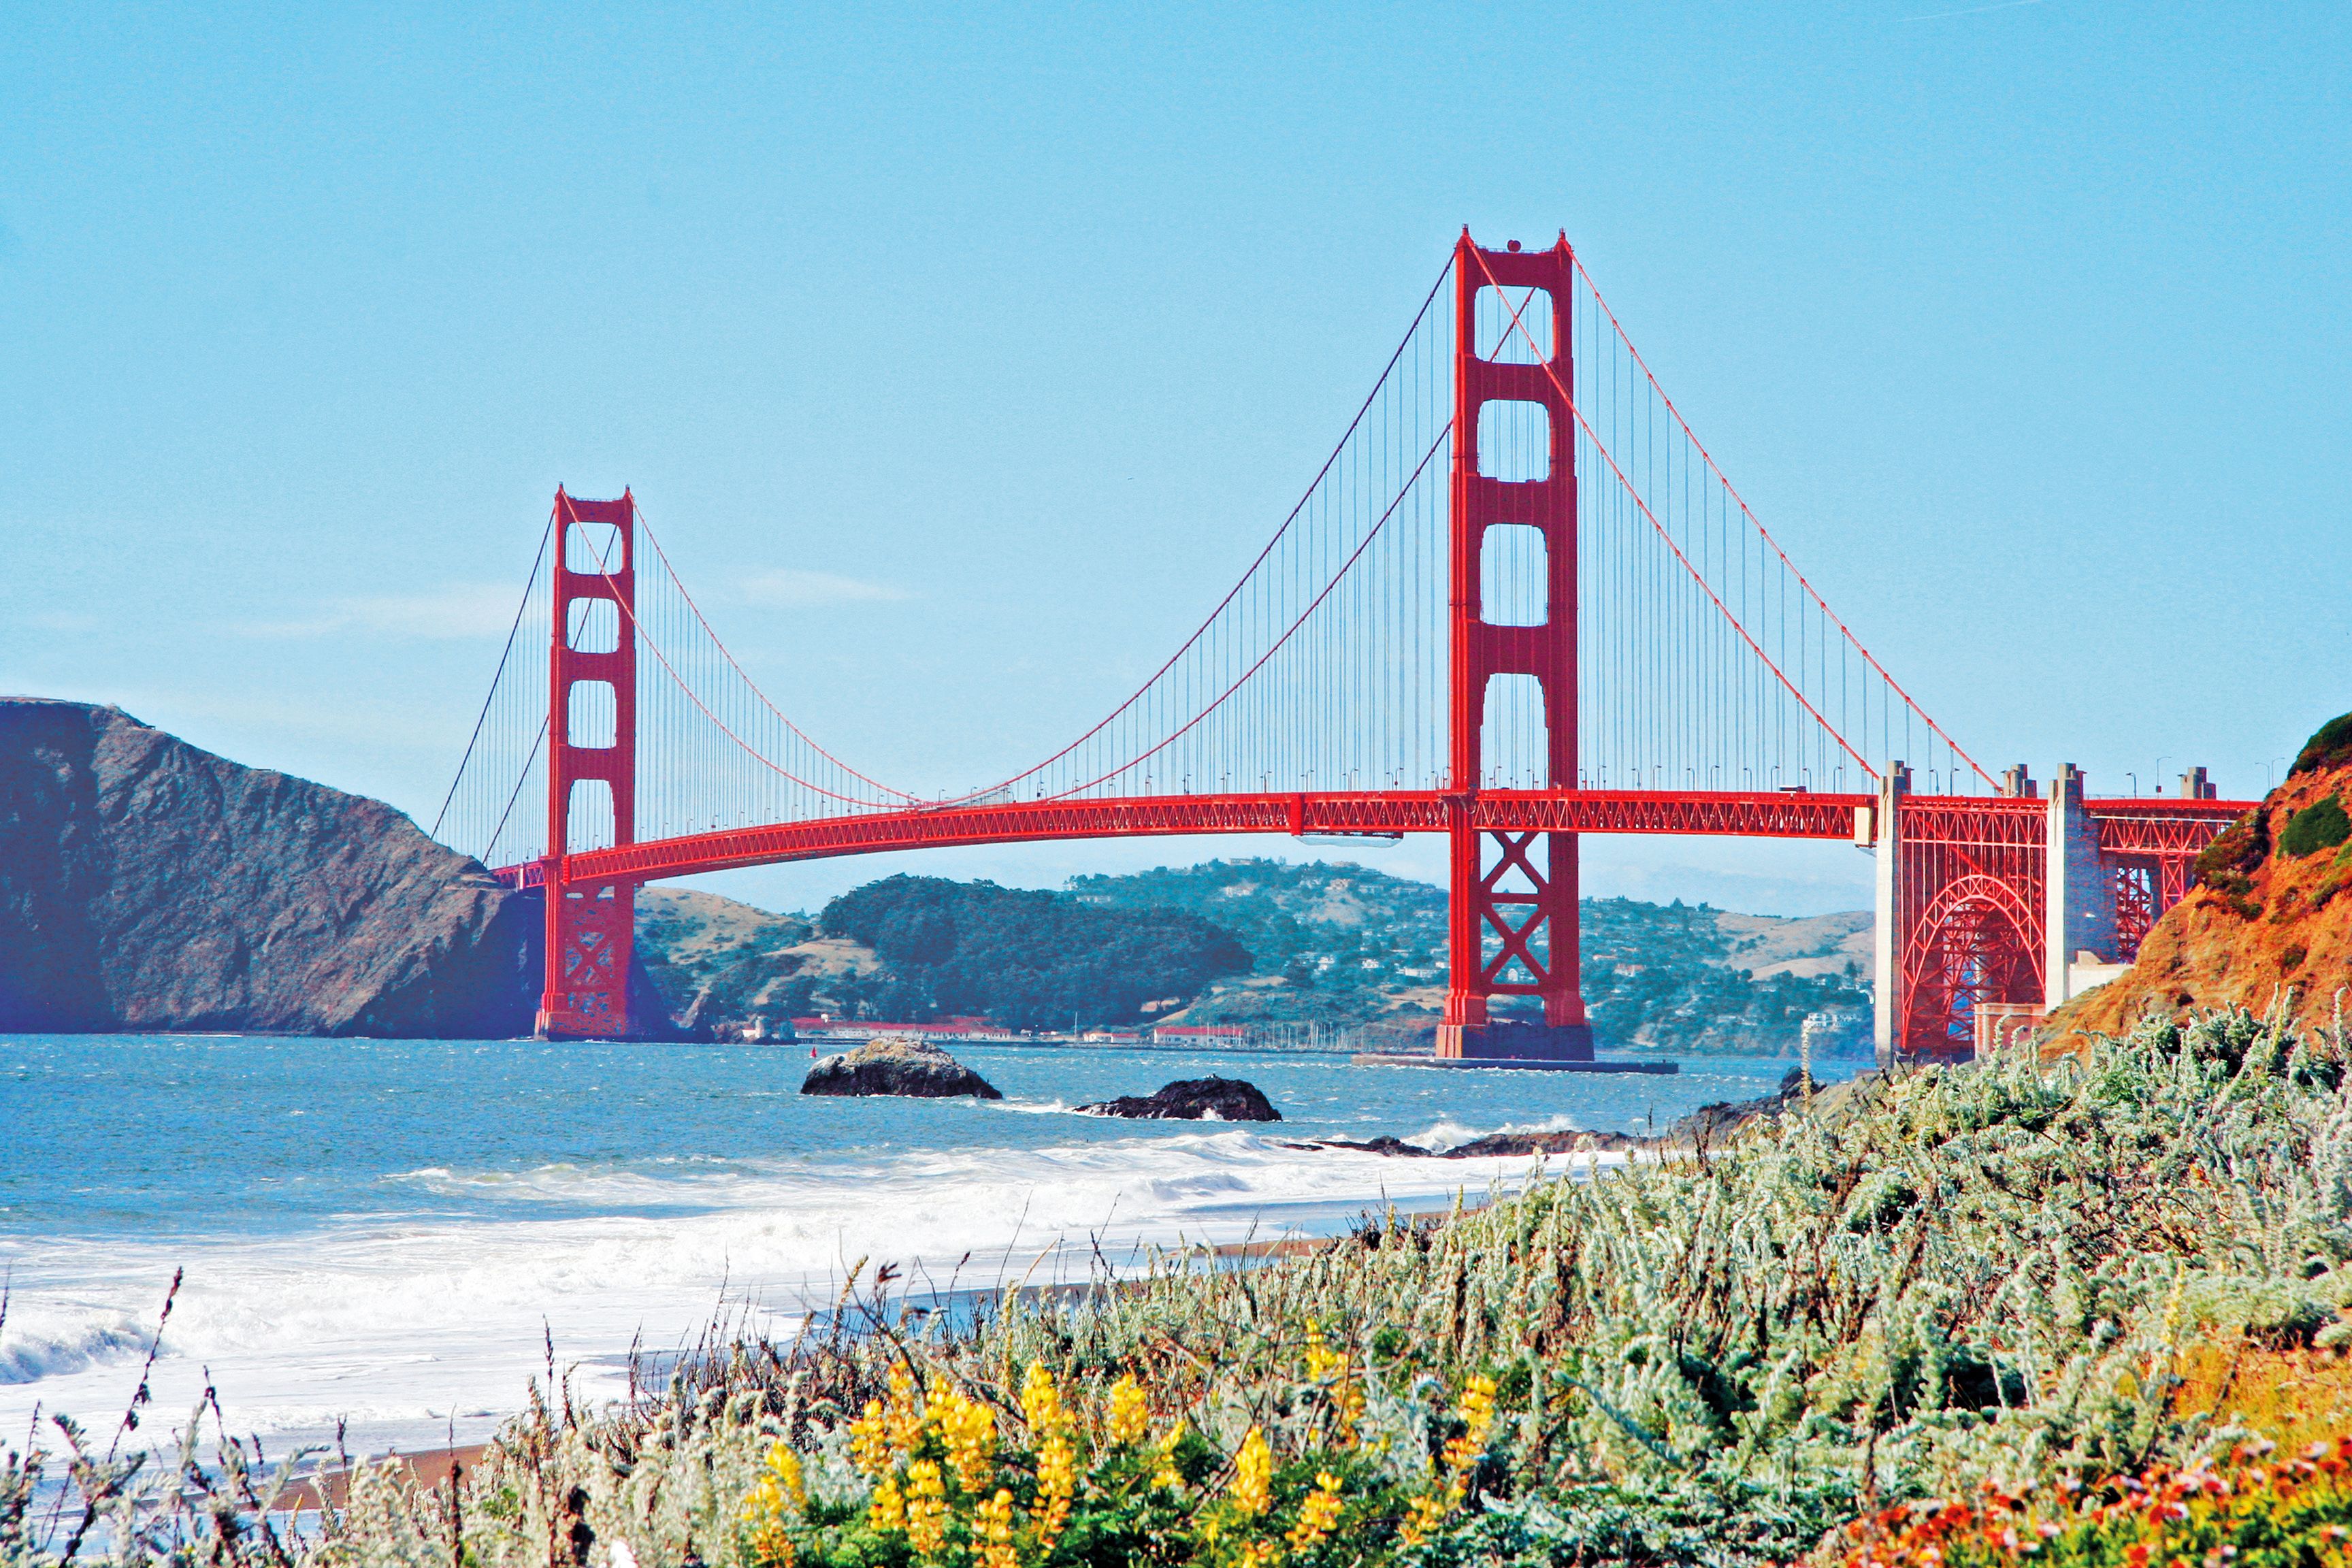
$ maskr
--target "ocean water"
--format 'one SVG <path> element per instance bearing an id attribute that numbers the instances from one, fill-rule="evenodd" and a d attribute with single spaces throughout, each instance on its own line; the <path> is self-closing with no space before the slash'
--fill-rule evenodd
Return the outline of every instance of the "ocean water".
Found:
<path id="1" fill-rule="evenodd" d="M 18 1443 L 38 1412 L 65 1412 L 104 1432 L 135 1388 L 170 1278 L 185 1272 L 153 1375 L 156 1422 L 184 1424 L 210 1377 L 234 1429 L 262 1435 L 273 1450 L 347 1429 L 355 1450 L 477 1439 L 520 1405 L 549 1345 L 587 1398 L 620 1393 L 633 1344 L 656 1352 L 684 1346 L 719 1311 L 784 1332 L 864 1258 L 940 1288 L 1085 1279 L 1099 1259 L 1130 1267 L 1150 1246 L 1330 1233 L 1386 1205 L 1422 1213 L 1524 1184 L 1536 1160 L 1410 1160 L 1292 1146 L 1306 1137 L 1394 1135 L 1437 1147 L 1501 1130 L 1648 1130 L 1702 1104 L 1769 1091 L 1792 1064 L 1762 1058 L 1697 1058 L 1675 1077 L 1355 1068 L 1340 1058 L 983 1047 L 956 1051 L 1008 1097 L 1000 1102 L 803 1098 L 807 1047 L 149 1037 L 0 1036 L 0 1264 L 8 1297 L 0 1331 L 0 1442 Z M 1264 1126 L 1116 1121 L 1071 1113 L 1076 1105 L 1213 1072 L 1249 1079 L 1286 1118 Z"/>

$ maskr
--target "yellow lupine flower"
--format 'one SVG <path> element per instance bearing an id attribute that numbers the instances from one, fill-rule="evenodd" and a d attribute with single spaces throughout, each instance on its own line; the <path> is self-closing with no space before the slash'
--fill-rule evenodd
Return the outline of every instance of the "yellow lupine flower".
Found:
<path id="1" fill-rule="evenodd" d="M 904 1498 L 895 1477 L 884 1477 L 874 1489 L 868 1510 L 868 1524 L 878 1532 L 892 1532 L 906 1530 L 907 1513 Z"/>
<path id="2" fill-rule="evenodd" d="M 1352 1447 L 1358 1439 L 1357 1426 L 1365 1415 L 1366 1396 L 1361 1381 L 1349 1376 L 1343 1358 L 1339 1384 L 1334 1395 L 1338 1427 L 1337 1437 L 1341 1447 Z"/>
<path id="3" fill-rule="evenodd" d="M 1466 1424 L 1470 1436 L 1483 1443 L 1492 1426 L 1498 1387 L 1494 1379 L 1484 1374 L 1477 1374 L 1469 1379 L 1458 1406 L 1458 1412 Z"/>
<path id="4" fill-rule="evenodd" d="M 851 1422 L 849 1427 L 851 1457 L 856 1466 L 866 1474 L 879 1475 L 889 1468 L 891 1448 L 887 1439 L 884 1406 L 879 1399 L 867 1401 L 861 1415 Z"/>
<path id="5" fill-rule="evenodd" d="M 1076 1455 L 1066 1425 L 1055 1426 L 1038 1447 L 1038 1499 L 1032 1513 L 1032 1524 L 1041 1555 L 1049 1550 L 1067 1524 L 1076 1489 Z"/>
<path id="6" fill-rule="evenodd" d="M 1173 1462 L 1173 1455 L 1188 1430 L 1187 1424 L 1180 1417 L 1160 1445 L 1160 1463 L 1150 1483 L 1155 1487 L 1180 1490 L 1184 1483 Z"/>
<path id="7" fill-rule="evenodd" d="M 997 1436 L 993 1413 L 983 1404 L 955 1390 L 941 1389 L 933 1403 L 934 1418 L 960 1487 L 968 1493 L 980 1494 L 993 1476 Z"/>
<path id="8" fill-rule="evenodd" d="M 1113 1445 L 1128 1445 L 1139 1442 L 1148 1431 L 1148 1409 L 1145 1390 L 1131 1375 L 1122 1374 L 1113 1384 L 1109 1394 L 1108 1436 Z"/>
<path id="9" fill-rule="evenodd" d="M 1307 1365 L 1308 1381 L 1320 1384 L 1344 1373 L 1348 1357 L 1343 1352 L 1334 1352 L 1328 1347 L 1319 1325 L 1310 1322 L 1307 1331 Z"/>
<path id="10" fill-rule="evenodd" d="M 806 1495 L 803 1471 L 800 1457 L 786 1439 L 779 1438 L 771 1447 L 766 1458 L 767 1470 L 784 1498 L 795 1510 L 804 1507 Z"/>
<path id="11" fill-rule="evenodd" d="M 1447 1468 L 1460 1472 L 1471 1468 L 1483 1452 L 1494 1422 L 1496 1385 L 1493 1378 L 1481 1374 L 1470 1378 L 1457 1405 L 1457 1413 L 1465 1424 L 1465 1432 L 1446 1444 L 1443 1460 Z"/>
<path id="12" fill-rule="evenodd" d="M 1261 1426 L 1252 1426 L 1236 1458 L 1230 1495 L 1236 1508 L 1245 1516 L 1255 1517 L 1265 1513 L 1271 1504 L 1273 1462 L 1270 1447 Z"/>
<path id="13" fill-rule="evenodd" d="M 1048 1430 L 1066 1423 L 1068 1417 L 1053 1375 L 1041 1361 L 1032 1361 L 1024 1375 L 1021 1394 L 1024 1417 L 1034 1435 L 1041 1436 Z"/>
<path id="14" fill-rule="evenodd" d="M 1327 1471 L 1318 1473 L 1316 1489 L 1303 1500 L 1298 1521 L 1286 1537 L 1293 1550 L 1305 1551 L 1320 1544 L 1338 1523 L 1342 1507 L 1340 1497 L 1341 1482 L 1338 1477 Z"/>
<path id="15" fill-rule="evenodd" d="M 945 1543 L 948 1511 L 942 1471 L 935 1461 L 925 1459 L 917 1461 L 908 1468 L 908 1494 L 905 1507 L 906 1531 L 910 1543 L 919 1556 L 936 1556 Z"/>
<path id="16" fill-rule="evenodd" d="M 1413 1499 L 1409 1506 L 1407 1516 L 1400 1530 L 1400 1541 L 1407 1547 L 1416 1546 L 1426 1541 L 1444 1517 L 1447 1508 L 1434 1498 L 1424 1496 Z"/>
<path id="17" fill-rule="evenodd" d="M 990 1500 L 981 1504 L 975 1511 L 975 1524 L 979 1546 L 978 1560 L 982 1568 L 1017 1568 L 1017 1557 L 1012 1542 L 1013 1501 L 1011 1490 L 1000 1488 Z"/>
<path id="18" fill-rule="evenodd" d="M 885 1417 L 885 1430 L 890 1451 L 899 1455 L 910 1453 L 919 1441 L 924 1425 L 913 1376 L 903 1365 L 893 1365 L 888 1373 L 889 1397 Z"/>

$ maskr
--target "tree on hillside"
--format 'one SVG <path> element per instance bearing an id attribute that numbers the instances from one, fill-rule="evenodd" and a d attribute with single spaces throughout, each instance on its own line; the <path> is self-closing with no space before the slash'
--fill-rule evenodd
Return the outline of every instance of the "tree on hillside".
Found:
<path id="1" fill-rule="evenodd" d="M 884 983 L 860 1000 L 877 1016 L 917 1021 L 933 1014 L 984 1016 L 1017 1029 L 1139 1021 L 1147 1003 L 1190 1000 L 1216 976 L 1248 973 L 1255 960 L 1229 931 L 1198 915 L 1174 910 L 1100 908 L 1061 894 L 902 875 L 867 885 L 832 901 L 819 919 L 824 931 L 870 946 L 886 968 Z M 885 1010 L 898 1006 L 923 1008 L 911 1016 Z"/>

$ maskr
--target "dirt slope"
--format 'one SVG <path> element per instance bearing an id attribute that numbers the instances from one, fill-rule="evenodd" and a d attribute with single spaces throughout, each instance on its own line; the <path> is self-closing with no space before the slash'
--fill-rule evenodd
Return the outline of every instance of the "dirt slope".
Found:
<path id="1" fill-rule="evenodd" d="M 2239 1004 L 2260 1012 L 2290 990 L 2298 1005 L 2326 1010 L 2352 982 L 2352 714 L 2326 725 L 2306 745 L 2284 783 L 2212 846 L 2199 861 L 2200 886 L 2156 924 L 2131 970 L 2053 1015 L 2053 1044 L 2078 1031 L 2117 1032 L 2147 1012 Z"/>

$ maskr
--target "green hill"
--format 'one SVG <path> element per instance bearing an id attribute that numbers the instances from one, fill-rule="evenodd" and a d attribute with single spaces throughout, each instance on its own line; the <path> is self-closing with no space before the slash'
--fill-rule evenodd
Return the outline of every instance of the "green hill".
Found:
<path id="1" fill-rule="evenodd" d="M 773 1037 L 809 1013 L 911 1022 L 970 1013 L 1018 1027 L 1181 1023 L 1374 1025 L 1413 1035 L 1435 1024 L 1445 984 L 1445 890 L 1356 865 L 1245 859 L 1073 879 L 1062 894 L 902 876 L 870 884 L 834 901 L 820 917 L 772 915 L 712 895 L 649 889 L 640 894 L 639 946 L 671 1012 L 698 1030 Z M 1792 1051 L 1808 1014 L 1866 1015 L 1869 915 L 1857 912 L 1796 920 L 1731 913 L 1705 906 L 1589 899 L 1582 906 L 1582 984 L 1592 1018 L 1605 1046 L 1677 1051 Z"/>

